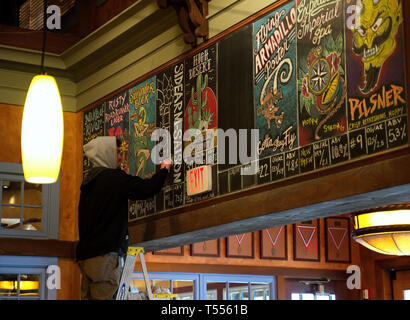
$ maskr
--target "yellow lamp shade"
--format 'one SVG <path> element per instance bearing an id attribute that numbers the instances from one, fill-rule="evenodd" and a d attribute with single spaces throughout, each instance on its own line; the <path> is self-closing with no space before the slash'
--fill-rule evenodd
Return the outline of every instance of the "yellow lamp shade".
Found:
<path id="1" fill-rule="evenodd" d="M 387 210 L 363 213 L 358 214 L 354 216 L 354 228 L 353 237 L 357 242 L 371 250 L 375 251 L 382 254 L 404 256 L 410 255 L 410 210 L 401 208 L 398 210 Z"/>
<path id="2" fill-rule="evenodd" d="M 410 255 L 410 232 L 396 233 L 390 232 L 374 235 L 369 235 L 358 237 L 357 236 L 356 241 L 369 249 L 382 254 L 402 256 Z"/>
<path id="3" fill-rule="evenodd" d="M 22 161 L 25 180 L 31 183 L 38 183 L 40 184 L 53 183 L 57 181 L 60 169 L 63 143 L 63 114 L 61 100 L 56 81 L 52 76 L 46 75 L 37 75 L 32 80 L 27 95 L 24 108 L 22 124 L 21 141 Z"/>

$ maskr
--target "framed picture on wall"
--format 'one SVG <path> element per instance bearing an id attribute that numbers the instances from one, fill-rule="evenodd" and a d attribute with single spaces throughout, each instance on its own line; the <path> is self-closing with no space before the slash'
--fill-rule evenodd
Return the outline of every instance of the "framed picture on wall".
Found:
<path id="1" fill-rule="evenodd" d="M 167 249 L 156 251 L 151 252 L 155 255 L 168 255 L 183 256 L 184 254 L 184 248 L 185 247 L 182 246 L 178 247 Z"/>
<path id="2" fill-rule="evenodd" d="M 192 256 L 216 257 L 220 257 L 220 243 L 219 239 L 214 239 L 216 240 L 212 240 L 195 243 L 190 245 L 191 255 Z"/>
<path id="3" fill-rule="evenodd" d="M 293 240 L 294 260 L 309 261 L 320 261 L 320 250 L 319 241 L 320 237 L 319 226 L 319 220 L 313 220 L 309 221 L 301 222 L 293 225 Z"/>
<path id="4" fill-rule="evenodd" d="M 253 232 L 247 233 L 239 234 L 226 238 L 226 243 L 227 257 L 240 258 L 254 258 L 254 236 Z"/>
<path id="5" fill-rule="evenodd" d="M 350 219 L 346 217 L 339 217 L 337 218 L 325 218 L 325 238 L 326 258 L 326 262 L 334 262 L 349 263 L 351 262 L 350 237 Z"/>
<path id="6" fill-rule="evenodd" d="M 287 260 L 287 228 L 285 224 L 284 226 L 280 226 L 266 229 L 260 231 L 260 249 L 261 259 L 266 259 Z"/>

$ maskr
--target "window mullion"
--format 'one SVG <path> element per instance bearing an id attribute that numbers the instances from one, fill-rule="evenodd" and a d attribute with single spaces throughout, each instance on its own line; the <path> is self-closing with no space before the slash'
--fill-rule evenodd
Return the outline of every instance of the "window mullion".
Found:
<path id="1" fill-rule="evenodd" d="M 19 271 L 17 279 L 17 300 L 20 300 L 20 284 L 21 278 L 21 274 Z"/>
<path id="2" fill-rule="evenodd" d="M 20 195 L 20 228 L 23 229 L 24 211 L 24 181 L 21 182 Z"/>

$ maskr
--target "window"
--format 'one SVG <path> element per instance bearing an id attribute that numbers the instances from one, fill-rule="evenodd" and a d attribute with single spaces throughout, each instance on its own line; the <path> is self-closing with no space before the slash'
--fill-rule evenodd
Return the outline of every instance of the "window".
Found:
<path id="1" fill-rule="evenodd" d="M 410 300 L 410 290 L 404 290 L 404 300 Z"/>
<path id="2" fill-rule="evenodd" d="M 0 300 L 56 300 L 56 289 L 52 290 L 49 290 L 46 285 L 47 281 L 47 275 L 46 270 L 49 265 L 57 265 L 57 258 L 39 257 L 0 256 Z"/>
<path id="3" fill-rule="evenodd" d="M 276 286 L 274 276 L 247 275 L 225 274 L 179 273 L 150 272 L 149 275 L 151 286 L 158 293 L 170 293 L 177 294 L 177 300 L 250 300 L 267 300 L 273 300 L 276 296 L 274 289 Z M 130 287 L 131 292 L 135 293 L 145 291 L 145 284 L 142 272 L 136 272 L 133 275 Z"/>
<path id="4" fill-rule="evenodd" d="M 335 294 L 321 293 L 292 293 L 291 296 L 291 300 L 336 300 L 336 298 Z"/>
<path id="5" fill-rule="evenodd" d="M 22 164 L 0 163 L 0 236 L 4 237 L 37 238 L 45 238 L 58 239 L 59 209 L 59 196 L 60 184 L 59 180 L 53 184 L 42 185 L 25 182 L 22 166 Z"/>
<path id="6" fill-rule="evenodd" d="M 199 274 L 179 273 L 171 273 L 153 272 L 149 274 L 150 283 L 153 293 L 168 293 L 177 294 L 176 300 L 195 300 L 199 295 Z M 138 293 L 146 291 L 145 283 L 142 272 L 133 273 L 132 279 L 130 282 L 130 291 L 133 293 Z"/>
<path id="7" fill-rule="evenodd" d="M 203 274 L 202 278 L 204 284 L 200 287 L 205 288 L 206 284 L 206 293 L 202 291 L 202 296 L 207 298 L 207 300 L 276 300 L 276 291 L 273 289 L 276 288 L 276 280 L 274 276 L 247 275 L 237 274 Z"/>

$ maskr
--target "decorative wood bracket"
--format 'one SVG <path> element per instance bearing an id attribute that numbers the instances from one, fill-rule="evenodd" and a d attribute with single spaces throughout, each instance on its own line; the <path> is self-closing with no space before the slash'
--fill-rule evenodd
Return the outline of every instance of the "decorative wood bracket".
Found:
<path id="1" fill-rule="evenodd" d="M 205 42 L 209 37 L 209 26 L 206 17 L 208 14 L 208 2 L 212 0 L 157 0 L 157 4 L 161 9 L 165 9 L 171 6 L 175 9 L 180 27 L 184 33 L 184 39 L 185 43 L 190 44 L 194 47 L 197 46 L 198 38 L 202 38 Z"/>

